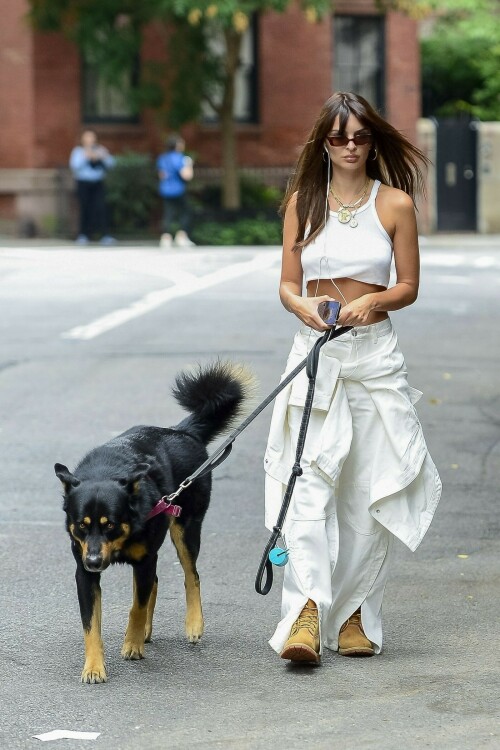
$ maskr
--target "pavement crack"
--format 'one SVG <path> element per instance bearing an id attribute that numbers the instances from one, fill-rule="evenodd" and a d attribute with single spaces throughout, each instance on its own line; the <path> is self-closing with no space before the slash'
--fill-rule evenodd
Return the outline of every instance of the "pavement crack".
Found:
<path id="1" fill-rule="evenodd" d="M 481 470 L 480 474 L 481 480 L 481 484 L 483 485 L 488 482 L 488 478 L 490 459 L 495 456 L 496 450 L 500 444 L 500 436 L 496 438 L 481 458 Z M 500 424 L 493 420 L 496 424 Z M 497 460 L 498 463 L 498 456 L 496 456 Z"/>
<path id="2" fill-rule="evenodd" d="M 12 360 L 4 362 L 0 362 L 0 372 L 16 367 L 24 363 L 24 360 Z"/>
<path id="3" fill-rule="evenodd" d="M 488 407 L 480 407 L 480 412 L 482 416 L 486 418 L 487 421 L 496 426 L 500 428 L 500 418 L 491 413 L 492 405 L 499 399 L 495 399 L 492 404 L 490 403 Z"/>

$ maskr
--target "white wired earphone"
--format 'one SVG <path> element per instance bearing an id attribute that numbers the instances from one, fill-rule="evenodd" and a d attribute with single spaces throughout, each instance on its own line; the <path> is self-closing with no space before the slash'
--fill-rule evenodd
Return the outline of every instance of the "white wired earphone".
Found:
<path id="1" fill-rule="evenodd" d="M 328 218 L 329 208 L 330 173 L 331 163 L 330 154 L 325 144 L 324 146 L 324 150 L 327 156 L 328 162 L 327 175 L 326 192 L 325 201 L 324 224 L 323 230 L 324 232 L 324 248 L 326 251 L 326 227 Z M 323 255 L 320 260 L 319 275 L 321 274 L 321 266 L 324 259 L 326 262 L 328 272 L 331 282 L 342 298 L 343 302 L 347 305 L 348 304 L 346 299 L 342 292 L 331 277 L 331 272 L 329 268 L 328 259 L 327 255 Z M 317 296 L 319 285 L 319 278 L 318 278 L 315 292 L 315 296 Z"/>
<path id="2" fill-rule="evenodd" d="M 331 160 L 329 152 L 325 144 L 324 146 L 324 150 L 327 155 L 328 162 L 326 190 L 325 203 L 324 222 L 323 230 L 324 234 L 324 253 L 326 250 L 326 244 L 327 240 L 326 227 L 328 218 L 329 208 L 330 173 L 331 165 Z M 344 295 L 331 276 L 331 271 L 330 269 L 327 255 L 325 253 L 320 259 L 317 283 L 314 296 L 317 297 L 321 273 L 321 267 L 324 260 L 327 267 L 328 275 L 332 284 L 338 292 L 346 306 L 348 303 Z M 351 374 L 354 372 L 358 365 L 358 349 L 356 337 L 354 337 L 354 342 L 356 354 L 356 358 L 355 367 Z M 312 328 L 310 328 L 308 340 L 308 350 L 309 348 L 309 342 L 312 331 Z"/>

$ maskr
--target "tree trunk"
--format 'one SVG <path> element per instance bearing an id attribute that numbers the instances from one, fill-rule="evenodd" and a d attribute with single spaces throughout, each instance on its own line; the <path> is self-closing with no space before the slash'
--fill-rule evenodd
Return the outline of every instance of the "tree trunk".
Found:
<path id="1" fill-rule="evenodd" d="M 222 197 L 223 207 L 229 209 L 238 209 L 241 203 L 240 194 L 240 186 L 238 170 L 236 131 L 234 119 L 235 77 L 239 62 L 241 42 L 241 35 L 232 28 L 227 28 L 224 32 L 226 47 L 226 77 L 223 98 L 220 110 L 220 120 L 222 151 L 222 166 L 223 170 L 222 185 Z"/>

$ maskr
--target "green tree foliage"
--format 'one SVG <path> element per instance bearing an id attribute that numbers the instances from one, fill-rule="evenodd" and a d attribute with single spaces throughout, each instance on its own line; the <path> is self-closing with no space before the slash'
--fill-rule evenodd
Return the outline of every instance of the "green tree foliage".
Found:
<path id="1" fill-rule="evenodd" d="M 424 115 L 453 116 L 464 112 L 484 120 L 500 120 L 500 3 L 496 0 L 437 0 L 433 4 L 435 14 L 430 33 L 422 39 L 422 70 Z"/>

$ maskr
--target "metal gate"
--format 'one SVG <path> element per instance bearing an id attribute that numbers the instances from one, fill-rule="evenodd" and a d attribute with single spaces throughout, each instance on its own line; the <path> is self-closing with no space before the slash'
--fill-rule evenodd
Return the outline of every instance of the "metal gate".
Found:
<path id="1" fill-rule="evenodd" d="M 436 118 L 437 134 L 437 162 L 436 166 L 437 178 L 437 227 L 439 231 L 477 231 L 477 121 L 461 116 L 460 118 Z"/>

